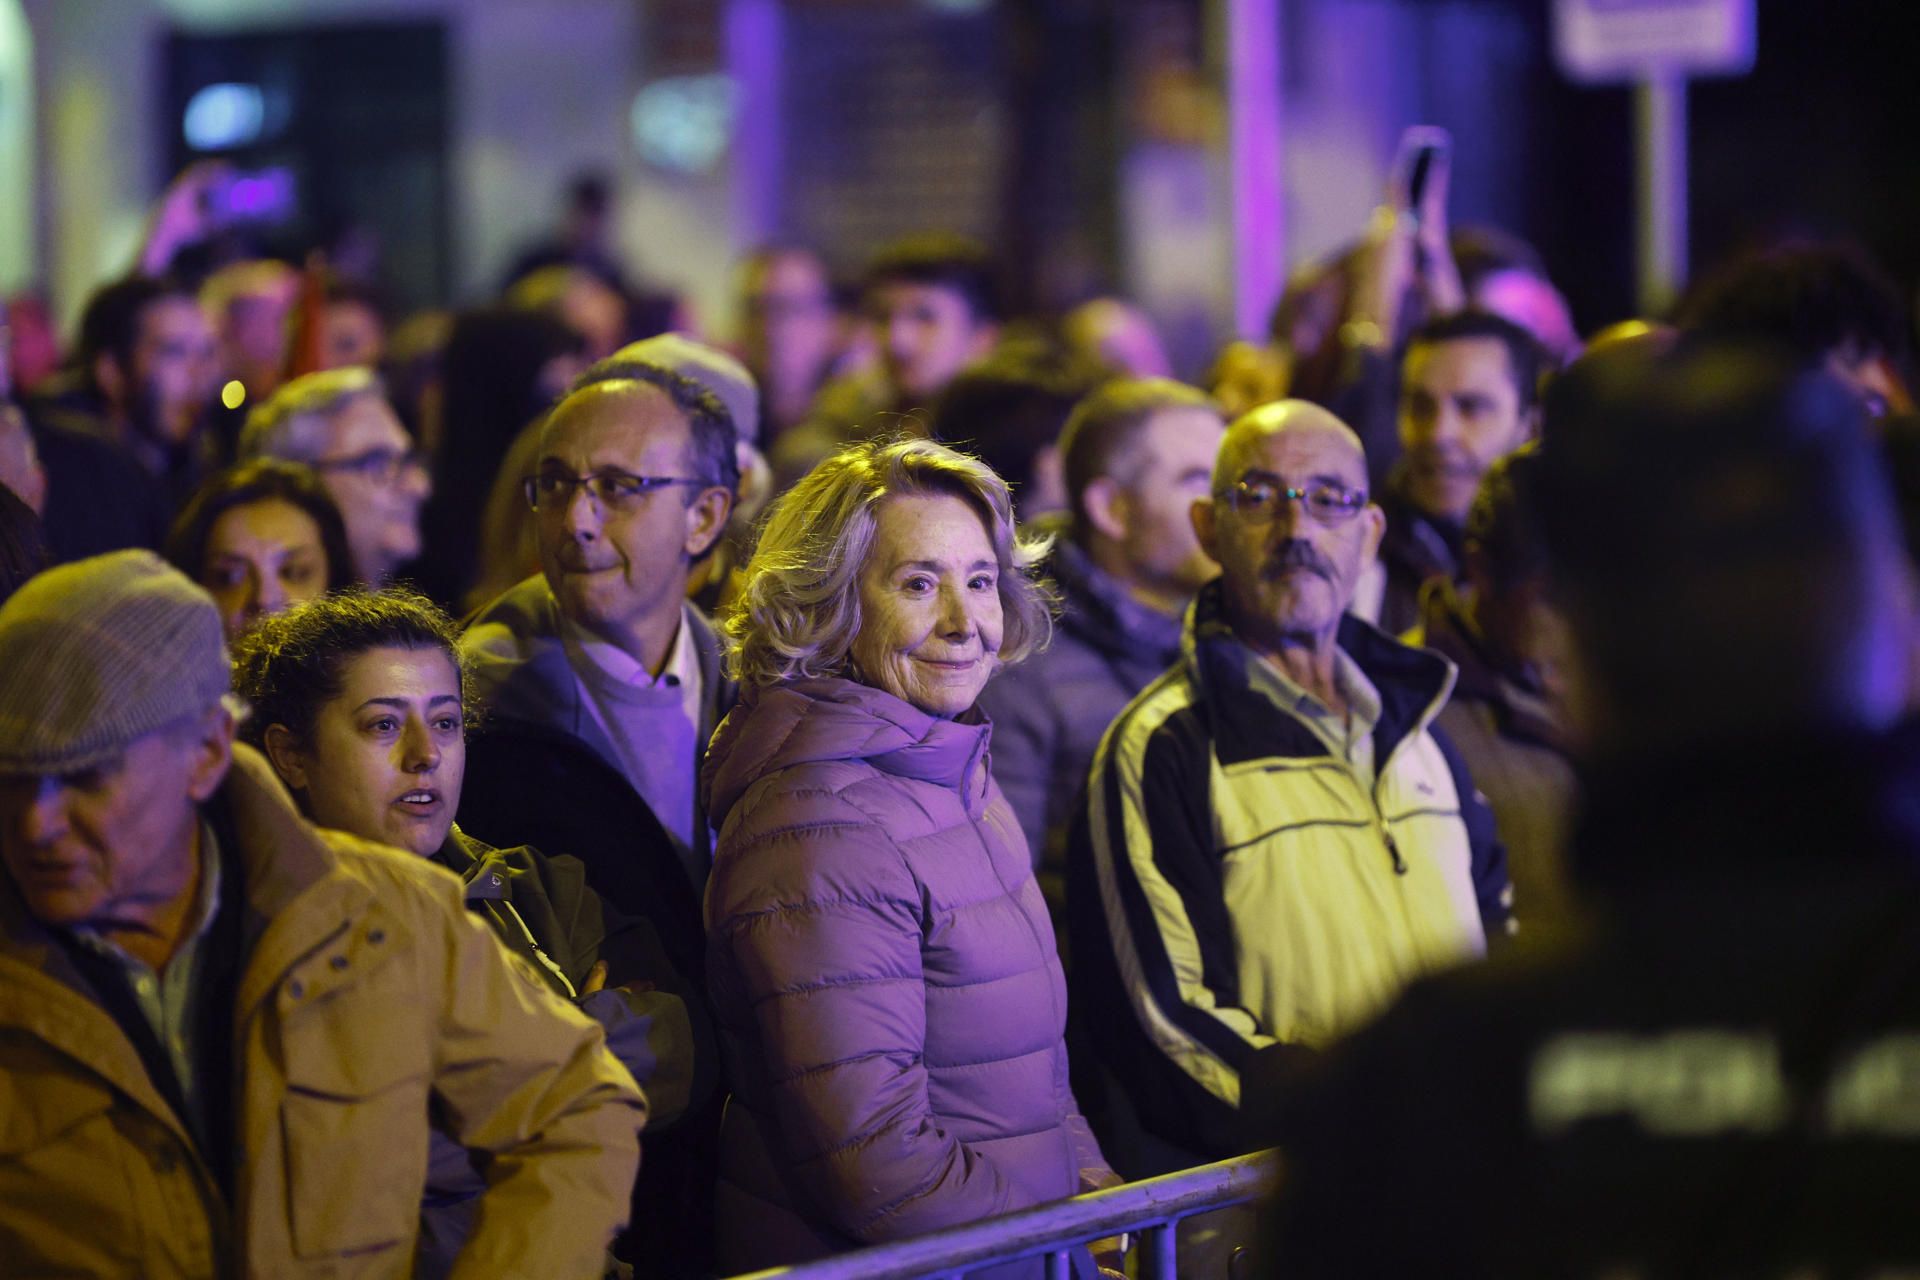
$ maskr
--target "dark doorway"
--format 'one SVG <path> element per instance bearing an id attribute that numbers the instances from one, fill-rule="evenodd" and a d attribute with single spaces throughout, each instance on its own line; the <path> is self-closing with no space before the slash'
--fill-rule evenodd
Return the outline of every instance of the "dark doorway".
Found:
<path id="1" fill-rule="evenodd" d="M 402 309 L 443 302 L 450 290 L 447 39 L 444 24 L 436 21 L 341 25 L 224 35 L 170 34 L 165 43 L 164 100 L 159 114 L 171 173 L 207 157 L 227 160 L 254 182 L 234 199 L 260 248 L 298 261 L 309 248 L 322 247 L 344 259 L 377 262 L 378 280 Z"/>

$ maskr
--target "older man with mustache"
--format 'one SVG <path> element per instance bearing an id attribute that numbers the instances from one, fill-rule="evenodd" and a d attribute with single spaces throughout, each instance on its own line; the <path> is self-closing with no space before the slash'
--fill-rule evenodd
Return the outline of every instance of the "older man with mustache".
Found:
<path id="1" fill-rule="evenodd" d="M 1211 497 L 1193 504 L 1194 530 L 1223 575 L 1201 590 L 1188 616 L 1181 660 L 1130 704 L 1103 739 L 1069 849 L 1069 907 L 1076 1004 L 1111 1078 L 1117 1130 L 1107 1148 L 1129 1178 L 1232 1155 L 1255 1139 L 1242 1102 L 1280 1087 L 1297 1066 L 1379 1012 L 1413 976 L 1478 956 L 1508 926 L 1508 879 L 1492 818 L 1458 756 L 1431 723 L 1454 685 L 1454 666 L 1440 655 L 1406 646 L 1347 613 L 1357 579 L 1374 561 L 1386 520 L 1369 499 L 1362 443 L 1341 420 L 1307 401 L 1283 401 L 1256 408 L 1229 428 L 1212 472 Z"/>

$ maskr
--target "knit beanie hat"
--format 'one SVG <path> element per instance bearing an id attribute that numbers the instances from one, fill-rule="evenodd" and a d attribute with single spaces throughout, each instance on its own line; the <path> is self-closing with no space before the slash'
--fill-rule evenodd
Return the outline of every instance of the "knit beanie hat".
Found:
<path id="1" fill-rule="evenodd" d="M 60 566 L 31 578 L 0 609 L 0 773 L 44 775 L 78 772 L 111 759 L 134 740 L 208 708 L 230 690 L 230 669 L 219 612 L 206 592 L 148 550 L 125 550 Z"/>

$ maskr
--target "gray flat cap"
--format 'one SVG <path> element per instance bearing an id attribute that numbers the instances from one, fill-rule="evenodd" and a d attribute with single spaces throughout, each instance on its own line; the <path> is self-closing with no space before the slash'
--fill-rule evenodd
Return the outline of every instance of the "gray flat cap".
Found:
<path id="1" fill-rule="evenodd" d="M 35 576 L 0 607 L 0 774 L 68 774 L 107 762 L 135 740 L 213 705 L 231 689 L 231 676 L 219 612 L 205 590 L 149 551 L 130 549 L 60 566 Z"/>

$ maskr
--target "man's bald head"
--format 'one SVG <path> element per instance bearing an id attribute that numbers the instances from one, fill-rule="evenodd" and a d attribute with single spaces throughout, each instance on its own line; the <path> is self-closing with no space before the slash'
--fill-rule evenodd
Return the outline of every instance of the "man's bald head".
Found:
<path id="1" fill-rule="evenodd" d="M 1361 576 L 1372 562 L 1385 524 L 1380 510 L 1366 501 L 1367 472 L 1363 447 L 1354 432 L 1328 410 L 1304 401 L 1288 400 L 1264 405 L 1242 416 L 1229 428 L 1213 469 L 1213 498 L 1193 505 L 1194 530 L 1203 548 L 1221 567 L 1226 618 L 1239 637 L 1259 652 L 1272 655 L 1297 644 L 1323 650 L 1331 644 Z"/>
<path id="2" fill-rule="evenodd" d="M 1352 466 L 1350 485 L 1364 489 L 1367 475 L 1364 447 L 1358 435 L 1343 421 L 1323 407 L 1305 400 L 1289 399 L 1263 404 L 1238 418 L 1230 426 L 1217 456 L 1212 481 L 1216 494 L 1236 484 L 1251 457 L 1261 452 L 1273 437 L 1286 433 L 1325 433 L 1339 443 L 1325 455 L 1336 459 L 1342 452 L 1350 454 Z"/>

